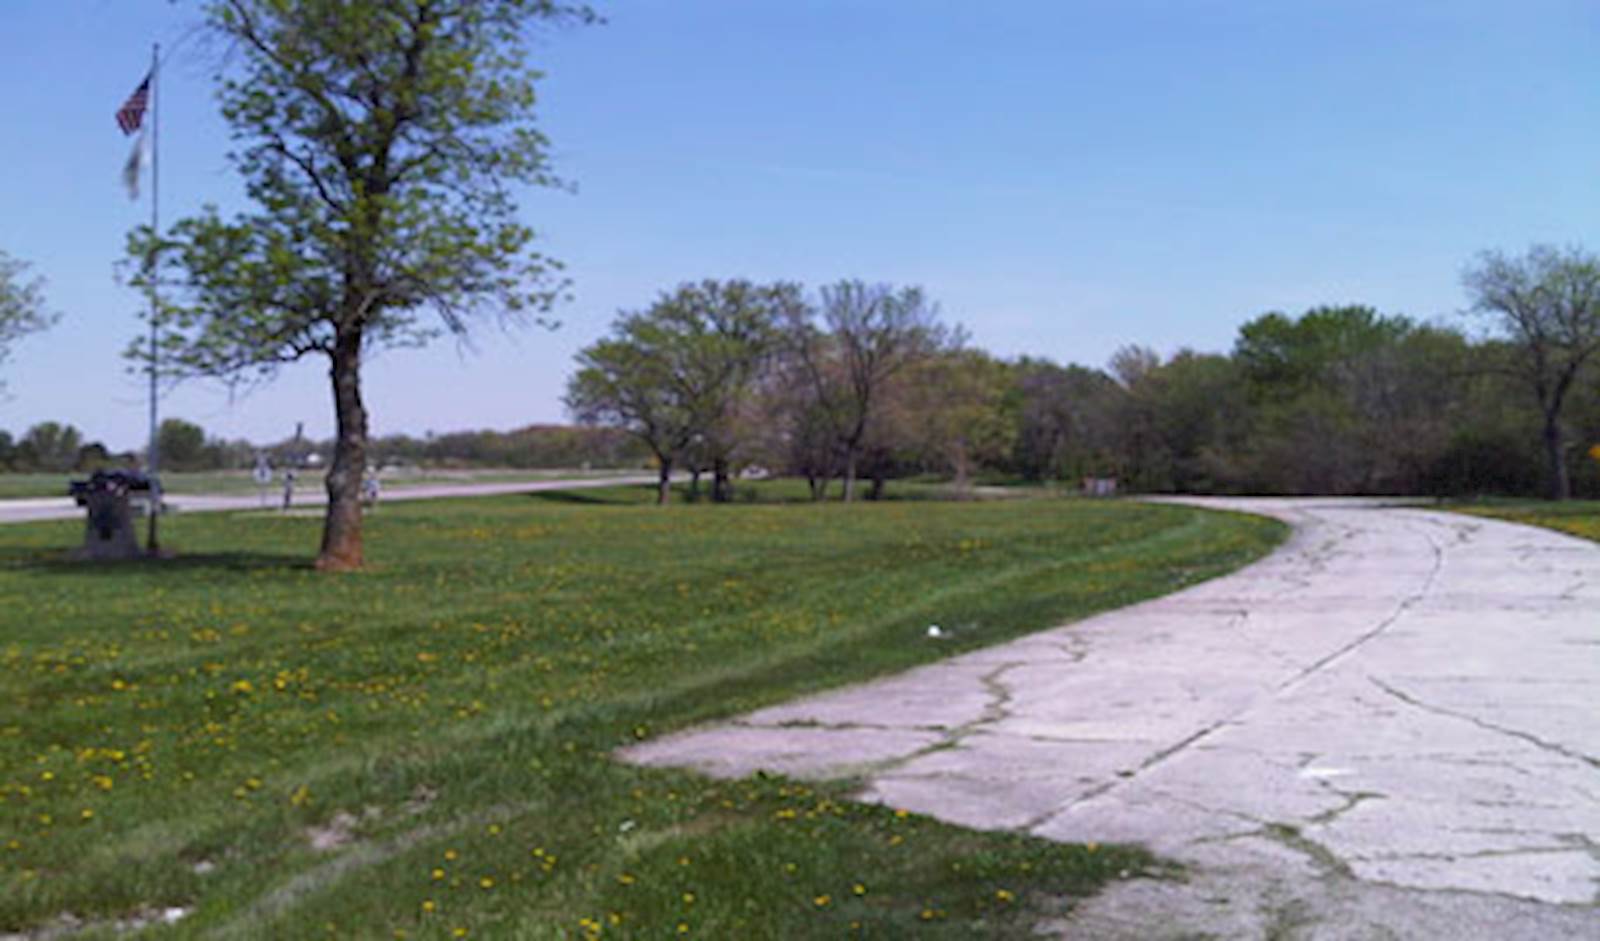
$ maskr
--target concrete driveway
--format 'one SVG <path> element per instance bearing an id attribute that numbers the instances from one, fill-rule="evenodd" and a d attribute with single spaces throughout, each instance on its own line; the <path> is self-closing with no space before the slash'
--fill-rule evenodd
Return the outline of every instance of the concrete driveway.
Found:
<path id="1" fill-rule="evenodd" d="M 1076 938 L 1600 938 L 1600 545 L 1517 525 L 1358 501 L 1216 498 L 1190 503 L 1273 515 L 1295 526 L 1288 544 L 1255 566 L 1180 593 L 871 683 L 760 711 L 727 724 L 643 743 L 625 754 L 640 763 L 693 766 L 715 775 L 740 775 L 764 768 L 809 777 L 859 776 L 864 797 L 978 828 L 1015 829 L 1066 841 L 1137 842 L 1189 867 L 1184 880 L 1132 878 L 1087 901 L 1044 933 Z"/>

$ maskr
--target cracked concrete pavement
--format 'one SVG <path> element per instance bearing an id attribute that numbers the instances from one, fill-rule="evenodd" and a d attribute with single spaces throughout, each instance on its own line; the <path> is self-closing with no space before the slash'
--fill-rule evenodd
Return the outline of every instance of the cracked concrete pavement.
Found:
<path id="1" fill-rule="evenodd" d="M 858 778 L 862 797 L 977 828 L 1022 830 L 1060 841 L 1137 842 L 1188 867 L 1186 879 L 1129 879 L 1083 902 L 1041 934 L 1078 938 L 1600 938 L 1600 546 L 1529 527 L 1366 501 L 1315 499 L 1205 499 L 1184 502 L 1272 515 L 1295 527 L 1287 544 L 1261 563 L 1182 592 L 865 684 L 758 711 L 728 723 L 645 742 L 624 752 L 626 759 L 736 777 L 763 769 L 809 778 Z"/>

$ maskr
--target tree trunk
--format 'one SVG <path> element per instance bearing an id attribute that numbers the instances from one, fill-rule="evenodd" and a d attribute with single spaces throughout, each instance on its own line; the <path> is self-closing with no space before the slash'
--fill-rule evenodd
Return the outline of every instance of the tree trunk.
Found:
<path id="1" fill-rule="evenodd" d="M 1548 464 L 1548 498 L 1557 501 L 1567 500 L 1570 496 L 1570 481 L 1565 462 L 1564 438 L 1558 417 L 1547 415 L 1542 436 Z"/>
<path id="2" fill-rule="evenodd" d="M 673 465 L 671 459 L 658 457 L 659 471 L 656 505 L 667 505 L 670 498 L 671 475 Z"/>
<path id="3" fill-rule="evenodd" d="M 854 500 L 858 457 L 856 449 L 851 449 L 847 452 L 845 474 L 843 481 L 843 501 L 848 503 Z"/>
<path id="4" fill-rule="evenodd" d="M 880 470 L 872 475 L 871 481 L 871 486 L 865 498 L 870 501 L 878 501 L 882 499 L 886 482 L 884 473 Z"/>
<path id="5" fill-rule="evenodd" d="M 698 502 L 700 494 L 700 480 L 702 473 L 702 469 L 698 466 L 694 466 L 690 468 L 691 480 L 687 496 L 688 502 L 693 503 Z"/>
<path id="6" fill-rule="evenodd" d="M 731 498 L 731 488 L 728 461 L 719 458 L 713 462 L 712 500 L 716 503 L 728 503 Z"/>
<path id="7" fill-rule="evenodd" d="M 951 462 L 954 474 L 953 485 L 958 495 L 963 498 L 970 496 L 971 482 L 971 464 L 964 446 L 958 444 L 953 453 Z"/>
<path id="8" fill-rule="evenodd" d="M 321 548 L 315 567 L 324 571 L 346 571 L 360 568 L 364 563 L 362 534 L 361 485 L 365 473 L 368 433 L 367 414 L 360 394 L 361 334 L 356 329 L 342 333 L 336 340 L 330 370 L 335 405 L 337 430 L 333 462 L 326 479 L 328 500 Z"/>

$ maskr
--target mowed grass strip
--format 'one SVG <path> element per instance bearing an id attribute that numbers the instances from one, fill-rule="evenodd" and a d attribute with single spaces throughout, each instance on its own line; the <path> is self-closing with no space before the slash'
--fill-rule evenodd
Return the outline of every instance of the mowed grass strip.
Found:
<path id="1" fill-rule="evenodd" d="M 652 507 L 628 505 L 637 491 L 620 488 L 610 499 L 513 497 L 383 506 L 369 521 L 369 571 L 335 578 L 309 571 L 320 521 L 266 514 L 176 516 L 163 529 L 176 560 L 95 567 L 66 561 L 81 523 L 0 527 L 0 930 L 30 931 L 71 917 L 108 936 L 117 920 L 145 919 L 152 937 L 617 937 L 1012 936 L 1108 880 L 1153 864 L 1128 848 L 1054 845 L 1016 834 L 978 833 L 847 800 L 845 783 L 818 786 L 759 776 L 732 783 L 616 763 L 609 755 L 621 743 L 909 666 L 1162 593 L 1234 568 L 1268 551 L 1283 529 L 1268 520 L 1168 506 L 1068 500 Z M 174 926 L 150 921 L 168 908 L 186 913 Z M 952 635 L 936 642 L 923 635 L 935 621 Z"/>
<path id="2" fill-rule="evenodd" d="M 1559 502 L 1524 500 L 1504 500 L 1448 506 L 1456 512 L 1543 527 L 1600 542 L 1600 500 L 1576 500 Z"/>

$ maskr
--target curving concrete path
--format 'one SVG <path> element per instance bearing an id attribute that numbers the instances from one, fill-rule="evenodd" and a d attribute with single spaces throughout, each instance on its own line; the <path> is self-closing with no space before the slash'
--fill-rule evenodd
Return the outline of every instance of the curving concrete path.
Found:
<path id="1" fill-rule="evenodd" d="M 1138 842 L 1189 867 L 1184 880 L 1132 878 L 1087 901 L 1044 933 L 1077 938 L 1600 938 L 1600 546 L 1529 527 L 1360 501 L 1289 499 L 1184 501 L 1272 515 L 1295 526 L 1284 548 L 1244 571 L 1159 599 L 870 683 L 759 711 L 732 722 L 640 744 L 624 754 L 639 763 L 690 766 L 729 777 L 766 769 L 807 777 L 860 777 L 864 797 L 979 828 L 1018 829 L 1065 841 Z"/>

